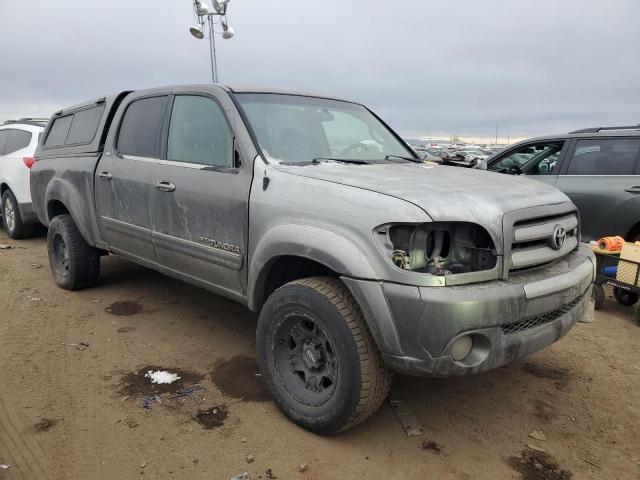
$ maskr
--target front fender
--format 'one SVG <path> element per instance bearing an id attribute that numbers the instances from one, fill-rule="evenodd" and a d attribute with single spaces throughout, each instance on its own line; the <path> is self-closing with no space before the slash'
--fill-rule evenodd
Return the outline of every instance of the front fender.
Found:
<path id="1" fill-rule="evenodd" d="M 62 178 L 54 178 L 49 183 L 45 195 L 45 206 L 47 226 L 51 220 L 49 209 L 49 205 L 51 201 L 57 201 L 62 203 L 68 210 L 74 222 L 84 239 L 91 245 L 95 245 L 95 241 L 90 226 L 92 221 L 91 216 L 92 211 L 85 198 L 72 183 Z"/>
<path id="2" fill-rule="evenodd" d="M 335 232 L 314 226 L 301 224 L 281 224 L 272 228 L 263 235 L 254 249 L 250 263 L 248 278 L 248 295 L 250 308 L 256 309 L 256 285 L 264 269 L 275 259 L 282 256 L 297 256 L 318 262 L 339 274 L 359 278 L 376 279 L 376 274 L 373 268 L 361 250 L 347 238 Z"/>
<path id="3" fill-rule="evenodd" d="M 254 251 L 249 269 L 248 296 L 248 307 L 254 311 L 258 309 L 260 283 L 275 259 L 286 255 L 302 257 L 319 263 L 331 269 L 339 275 L 358 303 L 370 330 L 380 350 L 387 353 L 401 351 L 397 330 L 379 283 L 374 281 L 378 276 L 361 249 L 345 237 L 333 231 L 313 226 L 301 224 L 283 224 L 271 228 L 260 240 Z"/>
<path id="4" fill-rule="evenodd" d="M 401 352 L 397 329 L 379 282 L 374 281 L 379 277 L 361 249 L 345 237 L 335 232 L 314 226 L 299 224 L 284 224 L 272 228 L 262 237 L 255 250 L 249 269 L 248 305 L 253 311 L 258 309 L 259 294 L 256 290 L 273 261 L 284 255 L 298 256 L 315 261 L 331 269 L 339 275 L 358 303 L 370 330 L 379 349 L 384 352 Z"/>

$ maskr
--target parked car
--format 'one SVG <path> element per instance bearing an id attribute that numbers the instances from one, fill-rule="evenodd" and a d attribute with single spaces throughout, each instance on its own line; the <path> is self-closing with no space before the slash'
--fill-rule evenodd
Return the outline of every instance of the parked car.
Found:
<path id="1" fill-rule="evenodd" d="M 441 159 L 440 155 L 436 154 L 439 152 L 435 152 L 435 149 L 425 149 L 417 152 L 421 154 L 424 161 L 440 163 Z"/>
<path id="2" fill-rule="evenodd" d="M 489 155 L 480 150 L 466 149 L 468 150 L 462 149 L 464 150 L 457 150 L 451 153 L 450 156 L 462 156 L 466 160 L 471 160 L 475 159 L 478 160 L 482 160 L 487 159 Z"/>
<path id="3" fill-rule="evenodd" d="M 32 207 L 29 179 L 30 171 L 39 136 L 44 129 L 47 119 L 24 118 L 23 119 L 6 121 L 0 127 L 0 211 L 6 232 L 11 238 L 18 239 L 29 237 L 34 233 L 34 228 L 37 223 L 37 217 Z"/>
<path id="4" fill-rule="evenodd" d="M 464 150 L 446 151 L 446 150 L 441 153 L 441 157 L 439 161 L 442 165 L 455 166 L 467 168 L 473 168 L 477 166 L 479 162 L 485 160 L 488 156 L 480 151 L 478 150 Z"/>
<path id="5" fill-rule="evenodd" d="M 582 238 L 587 242 L 604 236 L 619 235 L 630 241 L 640 241 L 640 125 L 628 127 L 604 127 L 583 129 L 566 134 L 534 138 L 517 143 L 487 159 L 487 167 L 490 171 L 529 176 L 556 187 L 568 195 L 577 206 L 581 214 Z"/>
<path id="6" fill-rule="evenodd" d="M 299 425 L 324 435 L 353 427 L 374 413 L 388 395 L 392 371 L 425 376 L 469 375 L 507 364 L 549 345 L 565 335 L 588 308 L 594 271 L 592 251 L 580 246 L 579 221 L 575 206 L 557 189 L 531 180 L 478 171 L 426 165 L 395 132 L 364 106 L 345 100 L 262 89 L 245 90 L 214 85 L 169 87 L 122 93 L 66 109 L 52 116 L 36 154 L 31 180 L 35 210 L 48 229 L 48 255 L 56 284 L 70 290 L 93 286 L 99 278 L 101 256 L 112 253 L 240 302 L 259 313 L 256 337 L 257 357 L 264 384 L 283 413 Z"/>

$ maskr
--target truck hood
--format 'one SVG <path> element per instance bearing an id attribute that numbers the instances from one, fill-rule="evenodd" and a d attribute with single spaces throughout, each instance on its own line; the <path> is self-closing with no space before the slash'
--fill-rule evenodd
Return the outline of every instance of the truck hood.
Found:
<path id="1" fill-rule="evenodd" d="M 503 215 L 511 211 L 532 207 L 570 202 L 569 198 L 557 189 L 542 182 L 522 177 L 457 167 L 393 163 L 363 165 L 328 163 L 300 166 L 277 165 L 276 169 L 293 174 L 324 181 L 332 182 L 372 191 L 402 199 L 414 204 L 423 209 L 434 221 L 466 221 L 479 224 L 497 234 L 501 231 Z"/>

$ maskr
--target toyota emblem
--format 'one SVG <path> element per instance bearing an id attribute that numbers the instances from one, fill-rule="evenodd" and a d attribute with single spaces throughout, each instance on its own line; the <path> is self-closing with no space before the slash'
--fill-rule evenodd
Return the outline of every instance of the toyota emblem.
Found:
<path id="1" fill-rule="evenodd" d="M 551 239 L 551 247 L 556 250 L 561 249 L 567 238 L 567 233 L 563 226 L 558 225 L 554 227 L 553 233 Z"/>

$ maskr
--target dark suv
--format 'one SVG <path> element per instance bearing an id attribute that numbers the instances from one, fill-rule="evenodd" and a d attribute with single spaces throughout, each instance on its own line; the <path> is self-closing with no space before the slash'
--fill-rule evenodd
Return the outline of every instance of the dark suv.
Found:
<path id="1" fill-rule="evenodd" d="M 640 125 L 625 127 L 603 127 L 583 129 L 560 135 L 540 137 L 523 141 L 495 154 L 487 159 L 488 170 L 519 175 L 526 175 L 554 186 L 566 193 L 580 210 L 583 241 L 593 240 L 606 235 L 619 235 L 630 241 L 640 240 Z"/>

